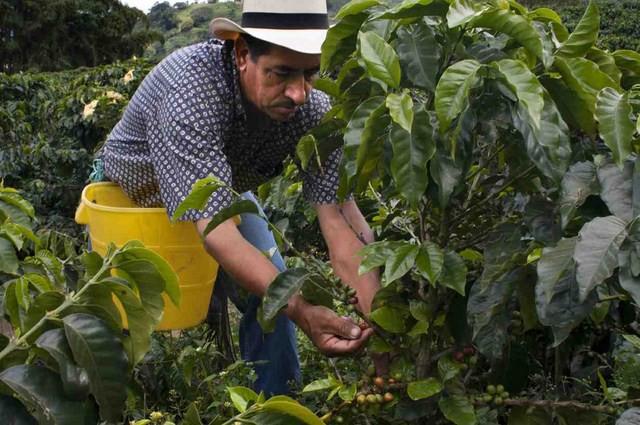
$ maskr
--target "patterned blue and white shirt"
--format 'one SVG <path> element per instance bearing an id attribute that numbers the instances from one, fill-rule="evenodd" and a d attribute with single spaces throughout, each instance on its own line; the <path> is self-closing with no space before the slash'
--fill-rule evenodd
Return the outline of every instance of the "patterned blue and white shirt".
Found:
<path id="1" fill-rule="evenodd" d="M 196 180 L 213 174 L 239 192 L 250 191 L 278 174 L 282 169 L 284 159 L 295 152 L 296 145 L 301 136 L 317 125 L 330 106 L 328 96 L 313 89 L 307 102 L 297 110 L 293 118 L 286 122 L 271 121 L 266 129 L 254 130 L 248 123 L 243 106 L 237 71 L 231 47 L 215 40 L 189 46 L 171 54 L 152 70 L 135 93 L 119 122 L 110 133 L 100 155 L 104 162 L 105 176 L 116 182 L 141 207 L 165 206 L 170 216 L 187 196 Z M 310 202 L 320 204 L 337 203 L 338 167 L 341 152 L 337 150 L 329 156 L 321 174 L 304 173 L 304 197 Z M 232 195 L 227 189 L 221 189 L 214 194 L 203 212 L 190 210 L 181 219 L 191 221 L 211 217 L 231 203 Z"/>

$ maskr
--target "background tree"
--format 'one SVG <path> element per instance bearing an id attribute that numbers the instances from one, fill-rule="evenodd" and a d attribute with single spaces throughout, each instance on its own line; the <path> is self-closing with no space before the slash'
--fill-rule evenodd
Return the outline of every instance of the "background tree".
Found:
<path id="1" fill-rule="evenodd" d="M 43 71 L 52 71 L 82 66 L 94 66 L 108 63 L 142 54 L 146 44 L 159 37 L 159 34 L 149 30 L 146 16 L 136 9 L 123 5 L 117 0 L 26 0 L 19 2 L 10 2 L 3 0 L 0 4 L 0 69 L 6 72 L 14 72 L 26 70 Z"/>

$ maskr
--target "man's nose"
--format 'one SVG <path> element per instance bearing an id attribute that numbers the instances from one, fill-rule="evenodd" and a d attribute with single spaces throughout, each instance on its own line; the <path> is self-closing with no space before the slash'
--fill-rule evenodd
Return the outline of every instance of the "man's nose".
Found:
<path id="1" fill-rule="evenodd" d="M 285 90 L 285 96 L 292 100 L 297 106 L 303 105 L 305 103 L 307 94 L 307 83 L 303 75 L 299 75 L 287 82 L 287 86 Z"/>

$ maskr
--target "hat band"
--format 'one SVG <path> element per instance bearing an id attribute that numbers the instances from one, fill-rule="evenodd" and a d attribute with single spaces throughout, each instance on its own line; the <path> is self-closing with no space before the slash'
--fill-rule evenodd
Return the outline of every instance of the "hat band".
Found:
<path id="1" fill-rule="evenodd" d="M 242 26 L 248 28 L 261 28 L 276 29 L 297 30 L 320 29 L 328 29 L 329 25 L 327 14 L 317 13 L 273 13 L 251 12 L 245 12 L 242 16 Z"/>

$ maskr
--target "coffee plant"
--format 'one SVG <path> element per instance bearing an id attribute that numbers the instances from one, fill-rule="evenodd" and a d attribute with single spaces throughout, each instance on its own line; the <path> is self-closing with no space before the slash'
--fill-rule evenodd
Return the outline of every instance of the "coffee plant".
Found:
<path id="1" fill-rule="evenodd" d="M 601 14 L 593 1 L 571 33 L 556 12 L 547 8 L 528 9 L 511 0 L 407 0 L 391 7 L 378 0 L 353 0 L 341 9 L 323 47 L 322 77 L 316 85 L 332 97 L 333 107 L 319 126 L 301 140 L 297 152 L 302 170 L 320 169 L 328 153 L 343 146 L 339 195 L 378 205 L 368 217 L 379 239 L 362 250 L 361 273 L 380 267 L 382 283 L 369 318 L 350 308 L 353 297 L 319 260 L 293 249 L 299 265 L 279 275 L 268 289 L 260 312 L 264 327 L 299 289 L 307 299 L 355 314 L 377 331 L 367 350 L 389 355 L 389 375 L 379 376 L 364 363 L 349 375 L 337 376 L 337 369 L 306 387 L 304 392 L 329 391 L 322 420 L 338 423 L 380 423 L 531 424 L 631 424 L 638 417 L 640 361 L 640 269 L 639 230 L 640 54 L 630 50 L 607 51 L 596 48 Z M 199 208 L 222 183 L 213 177 L 199 183 L 183 208 Z M 241 200 L 215 217 L 210 228 L 233 215 L 254 210 Z"/>
<path id="2" fill-rule="evenodd" d="M 0 75 L 0 173 L 0 178 L 8 186 L 14 187 L 22 191 L 46 225 L 70 233 L 80 234 L 73 223 L 73 215 L 82 189 L 88 180 L 94 153 L 120 118 L 128 100 L 151 67 L 148 62 L 137 60 L 90 69 L 83 69 L 54 73 Z"/>
<path id="3" fill-rule="evenodd" d="M 132 368 L 140 362 L 149 348 L 152 331 L 161 318 L 164 304 L 163 294 L 176 305 L 180 300 L 177 277 L 165 261 L 135 240 L 120 248 L 111 246 L 104 258 L 93 251 L 78 254 L 72 240 L 55 232 L 35 233 L 34 208 L 13 189 L 0 187 L 0 282 L 2 286 L 2 315 L 11 323 L 10 339 L 6 334 L 0 337 L 0 422 L 6 424 L 95 424 L 102 420 L 112 423 L 119 421 L 125 407 L 126 391 Z"/>

